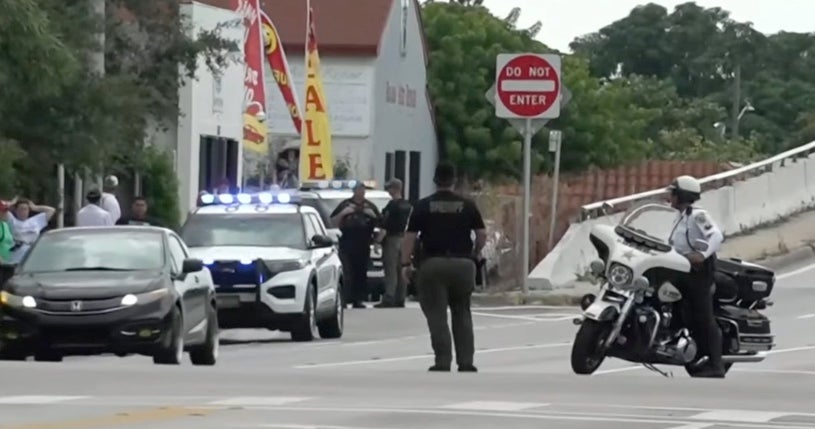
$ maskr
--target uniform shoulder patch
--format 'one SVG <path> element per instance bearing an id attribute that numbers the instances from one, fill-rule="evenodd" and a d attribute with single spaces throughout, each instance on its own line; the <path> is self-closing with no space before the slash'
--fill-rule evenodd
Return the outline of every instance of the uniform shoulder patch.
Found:
<path id="1" fill-rule="evenodd" d="M 695 222 L 703 228 L 703 229 L 708 230 L 712 229 L 713 225 L 708 218 L 705 212 L 700 211 L 696 213 L 693 217 Z"/>

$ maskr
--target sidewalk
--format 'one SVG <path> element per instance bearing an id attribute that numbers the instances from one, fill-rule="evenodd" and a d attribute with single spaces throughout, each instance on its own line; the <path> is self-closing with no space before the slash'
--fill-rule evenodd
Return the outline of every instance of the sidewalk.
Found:
<path id="1" fill-rule="evenodd" d="M 760 264 L 776 270 L 810 259 L 815 260 L 815 209 L 791 217 L 782 222 L 741 235 L 726 238 L 719 256 L 739 258 Z M 565 288 L 553 291 L 531 291 L 525 296 L 519 291 L 499 293 L 478 293 L 473 295 L 472 301 L 474 306 L 542 305 L 577 305 L 584 294 L 596 292 L 598 286 L 587 282 L 577 282 L 570 288 Z"/>

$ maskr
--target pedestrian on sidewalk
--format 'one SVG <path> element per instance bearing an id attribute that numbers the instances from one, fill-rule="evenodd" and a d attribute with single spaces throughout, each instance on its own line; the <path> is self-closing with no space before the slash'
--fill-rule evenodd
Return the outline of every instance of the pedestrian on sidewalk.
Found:
<path id="1" fill-rule="evenodd" d="M 46 228 L 56 212 L 55 208 L 45 205 L 36 205 L 31 200 L 16 198 L 9 203 L 12 209 L 6 213 L 5 217 L 11 228 L 15 243 L 12 249 L 11 264 L 18 264 L 29 251 L 31 246 L 39 237 L 42 231 Z M 37 214 L 31 216 L 32 212 Z"/>
<path id="2" fill-rule="evenodd" d="M 414 267 L 411 260 L 417 236 L 421 234 L 422 250 L 416 282 L 420 304 L 428 324 L 436 362 L 429 371 L 450 371 L 452 360 L 452 342 L 447 320 L 447 308 L 450 308 L 457 363 L 459 372 L 478 372 L 473 363 L 474 353 L 474 336 L 471 311 L 471 296 L 475 287 L 476 273 L 476 262 L 486 242 L 486 231 L 482 215 L 474 202 L 455 193 L 456 171 L 452 164 L 442 163 L 436 167 L 434 179 L 438 192 L 419 201 L 415 206 L 407 227 L 401 252 L 404 281 L 409 281 Z M 471 235 L 474 230 L 476 239 L 474 244 Z"/>
<path id="3" fill-rule="evenodd" d="M 374 307 L 378 308 L 404 307 L 406 296 L 406 282 L 401 273 L 399 263 L 402 243 L 408 220 L 412 211 L 412 204 L 403 198 L 403 183 L 399 178 L 393 178 L 385 186 L 385 190 L 389 192 L 392 198 L 381 212 L 383 216 L 380 233 L 376 240 L 382 243 L 382 253 L 384 273 L 384 295 L 382 301 Z"/>
<path id="4" fill-rule="evenodd" d="M 111 215 L 108 211 L 101 207 L 102 193 L 94 189 L 87 193 L 86 198 L 89 204 L 88 204 L 79 211 L 76 216 L 76 227 L 95 227 L 110 226 L 114 225 Z"/>
<path id="5" fill-rule="evenodd" d="M 101 195 L 101 202 L 100 206 L 110 214 L 112 222 L 116 223 L 121 216 L 121 209 L 120 204 L 115 194 L 119 184 L 118 178 L 113 175 L 109 175 L 104 179 L 103 188 L 103 192 Z"/>

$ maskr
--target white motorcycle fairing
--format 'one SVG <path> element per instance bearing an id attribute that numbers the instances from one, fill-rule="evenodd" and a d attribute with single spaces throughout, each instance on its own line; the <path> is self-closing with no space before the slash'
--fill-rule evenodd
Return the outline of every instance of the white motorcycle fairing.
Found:
<path id="1" fill-rule="evenodd" d="M 632 270 L 631 282 L 641 277 L 649 270 L 655 268 L 662 268 L 683 273 L 690 272 L 691 266 L 687 258 L 677 252 L 672 247 L 667 253 L 650 249 L 644 246 L 635 246 L 627 243 L 615 230 L 614 226 L 598 224 L 592 227 L 591 235 L 605 245 L 608 250 L 608 257 L 604 262 L 606 275 L 614 264 L 620 264 Z M 620 299 L 616 297 L 605 299 L 609 284 L 605 283 L 602 288 L 600 294 L 584 311 L 584 317 L 600 322 L 614 320 L 627 309 L 622 308 L 624 303 L 632 303 L 630 299 Z M 623 295 L 627 298 L 633 292 L 620 288 L 616 288 L 613 293 Z"/>

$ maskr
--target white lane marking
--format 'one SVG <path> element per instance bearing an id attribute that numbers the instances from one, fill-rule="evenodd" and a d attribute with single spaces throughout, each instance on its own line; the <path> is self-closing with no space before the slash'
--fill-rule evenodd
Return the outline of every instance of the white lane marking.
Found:
<path id="1" fill-rule="evenodd" d="M 229 406 L 278 406 L 305 401 L 314 398 L 306 397 L 277 397 L 272 396 L 268 397 L 237 397 L 210 402 L 208 405 Z"/>
<path id="2" fill-rule="evenodd" d="M 484 411 L 522 411 L 535 408 L 545 407 L 551 405 L 546 403 L 507 402 L 497 401 L 472 401 L 446 405 L 439 408 L 450 409 Z"/>
<path id="3" fill-rule="evenodd" d="M 473 311 L 472 315 L 476 316 L 518 320 L 523 320 L 535 322 L 556 322 L 560 321 L 571 320 L 579 316 L 579 314 L 575 314 L 571 315 L 562 313 L 556 314 L 521 315 L 515 315 L 497 314 Z"/>
<path id="4" fill-rule="evenodd" d="M 796 318 L 801 320 L 805 319 L 808 319 L 815 318 L 815 314 L 805 314 L 807 315 L 802 315 Z"/>
<path id="5" fill-rule="evenodd" d="M 756 373 L 779 374 L 802 375 L 815 376 L 815 371 L 795 370 L 784 370 L 762 369 L 741 369 L 735 368 L 730 371 L 741 372 Z"/>
<path id="6" fill-rule="evenodd" d="M 410 408 L 364 407 L 244 407 L 248 410 L 275 411 L 311 413 L 354 414 L 393 414 L 416 415 L 432 415 L 499 418 L 552 421 L 609 422 L 623 423 L 689 425 L 697 423 L 686 419 L 667 417 L 663 418 L 647 416 L 629 418 L 608 416 L 600 414 L 584 415 L 577 414 L 573 415 L 557 415 L 545 413 L 503 412 L 486 412 L 463 410 L 449 410 Z M 767 429 L 766 423 L 726 422 L 729 427 Z M 772 429 L 812 429 L 811 425 L 804 426 L 780 424 L 773 424 Z M 783 415 L 798 415 L 798 413 L 787 413 Z M 719 420 L 710 424 L 722 424 Z"/>
<path id="7" fill-rule="evenodd" d="M 347 366 L 361 365 L 416 360 L 433 358 L 432 352 L 420 355 L 404 356 L 389 358 L 348 361 L 327 363 L 300 365 L 292 367 L 295 369 L 304 369 Z M 477 354 L 484 354 L 504 352 L 550 348 L 570 346 L 572 342 L 557 343 L 534 345 L 509 347 L 479 350 L 474 351 Z"/>
<path id="8" fill-rule="evenodd" d="M 18 405 L 41 404 L 51 404 L 89 398 L 88 396 L 57 396 L 35 395 L 31 395 L 29 396 L 12 396 L 0 397 L 0 405 Z"/>
<path id="9" fill-rule="evenodd" d="M 782 349 L 771 350 L 766 352 L 766 354 L 774 354 L 789 353 L 802 351 L 806 351 L 815 350 L 815 346 L 801 346 L 803 347 L 798 347 Z"/>
<path id="10" fill-rule="evenodd" d="M 605 370 L 596 371 L 591 375 L 600 375 L 616 373 L 622 372 L 626 372 L 630 371 L 637 370 L 644 368 L 643 366 L 639 365 L 634 365 L 636 366 L 631 366 L 611 369 Z"/>
<path id="11" fill-rule="evenodd" d="M 789 415 L 789 413 L 772 412 L 743 410 L 715 410 L 687 417 L 688 418 L 694 420 L 710 421 L 731 422 L 758 423 L 769 423 L 771 420 Z"/>
<path id="12" fill-rule="evenodd" d="M 693 424 L 685 425 L 674 427 L 668 429 L 704 429 L 709 428 L 715 425 L 716 424 L 711 424 L 706 423 L 702 424 Z"/>
<path id="13" fill-rule="evenodd" d="M 285 424 L 261 424 L 253 426 L 259 428 L 282 429 L 373 429 L 371 428 L 366 428 L 360 427 L 324 425 L 323 424 L 315 425 Z M 240 426 L 231 426 L 234 428 L 240 428 L 244 429 L 246 428 L 245 424 Z"/>
<path id="14" fill-rule="evenodd" d="M 809 265 L 795 270 L 776 275 L 777 280 L 796 276 L 810 271 L 815 269 L 815 264 Z"/>

